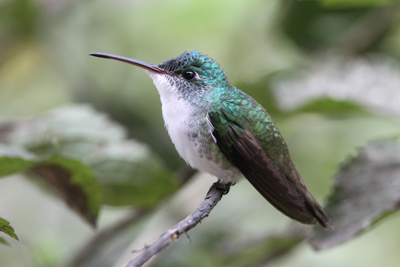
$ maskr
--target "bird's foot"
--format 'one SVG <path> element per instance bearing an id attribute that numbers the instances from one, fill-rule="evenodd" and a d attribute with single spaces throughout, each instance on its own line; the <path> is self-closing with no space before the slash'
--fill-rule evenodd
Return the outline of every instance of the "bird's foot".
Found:
<path id="1" fill-rule="evenodd" d="M 229 193 L 230 187 L 234 185 L 235 183 L 230 182 L 228 183 L 222 183 L 221 180 L 216 181 L 218 182 L 213 183 L 213 184 L 210 188 L 207 194 L 207 195 L 209 194 L 215 189 L 219 191 L 223 191 L 223 195 L 225 195 Z"/>

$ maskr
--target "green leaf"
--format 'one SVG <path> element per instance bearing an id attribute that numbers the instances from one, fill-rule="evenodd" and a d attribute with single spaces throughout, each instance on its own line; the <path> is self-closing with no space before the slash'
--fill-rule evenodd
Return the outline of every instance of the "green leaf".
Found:
<path id="1" fill-rule="evenodd" d="M 97 112 L 88 106 L 78 105 L 71 105 L 54 110 L 42 116 L 29 120 L 18 122 L 18 127 L 7 127 L 12 130 L 5 135 L 7 142 L 24 147 L 34 153 L 45 158 L 50 157 L 76 159 L 91 169 L 94 177 L 99 183 L 104 194 L 103 203 L 111 205 L 129 205 L 147 207 L 155 205 L 160 201 L 174 192 L 180 187 L 173 173 L 166 169 L 158 157 L 151 153 L 148 147 L 133 140 L 129 140 L 125 131 L 122 127 L 108 119 L 105 115 Z"/>
<path id="2" fill-rule="evenodd" d="M 0 143 L 0 177 L 8 176 L 15 173 L 24 171 L 34 164 L 35 160 L 35 156 L 21 148 L 13 146 L 8 146 Z"/>
<path id="3" fill-rule="evenodd" d="M 173 175 L 162 166 L 156 158 L 147 157 L 139 161 L 136 161 L 129 158 L 115 157 L 104 161 L 99 161 L 93 168 L 95 174 L 99 182 L 103 189 L 105 203 L 109 205 L 119 206 L 130 205 L 142 207 L 150 207 L 158 204 L 161 200 L 175 192 L 179 188 L 179 184 Z"/>
<path id="4" fill-rule="evenodd" d="M 91 170 L 79 161 L 66 158 L 56 157 L 46 158 L 48 157 L 36 157 L 31 153 L 19 147 L 0 144 L 0 177 L 20 172 L 26 172 L 40 178 L 51 188 L 75 211 L 94 226 L 99 212 L 101 200 L 101 193 L 100 188 L 94 178 Z"/>
<path id="5" fill-rule="evenodd" d="M 331 218 L 335 230 L 331 231 L 325 231 L 320 228 L 314 228 L 310 241 L 313 247 L 317 249 L 326 249 L 347 241 L 363 232 L 368 230 L 379 221 L 398 210 L 400 206 L 400 140 L 387 141 L 378 141 L 370 144 L 361 150 L 358 155 L 346 162 L 341 168 L 335 178 L 333 191 L 329 199 L 325 210 Z"/>
<path id="6" fill-rule="evenodd" d="M 80 215 L 93 226 L 95 226 L 101 203 L 101 192 L 99 186 L 94 178 L 91 169 L 84 165 L 80 161 L 76 160 L 58 157 L 54 157 L 52 158 L 43 160 L 30 169 L 28 173 L 42 180 L 60 196 L 69 206 L 69 207 Z"/>
<path id="7" fill-rule="evenodd" d="M 17 240 L 19 240 L 17 236 L 14 231 L 14 230 L 10 225 L 10 223 L 6 220 L 0 217 L 0 231 L 5 233 L 11 237 Z M 8 244 L 4 239 L 0 237 L 0 243 Z"/>

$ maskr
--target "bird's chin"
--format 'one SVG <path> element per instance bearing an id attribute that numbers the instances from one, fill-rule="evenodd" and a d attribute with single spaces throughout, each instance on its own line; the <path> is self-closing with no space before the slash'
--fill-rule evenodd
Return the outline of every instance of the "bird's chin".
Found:
<path id="1" fill-rule="evenodd" d="M 153 78 L 157 75 L 160 75 L 154 72 L 149 70 L 145 70 L 145 71 L 150 77 L 150 78 L 155 79 Z"/>

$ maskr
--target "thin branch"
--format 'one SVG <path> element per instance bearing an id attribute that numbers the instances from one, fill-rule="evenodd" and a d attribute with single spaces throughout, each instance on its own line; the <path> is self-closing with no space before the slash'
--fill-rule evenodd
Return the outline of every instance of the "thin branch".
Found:
<path id="1" fill-rule="evenodd" d="M 124 267 L 140 267 L 154 256 L 170 245 L 174 241 L 178 239 L 182 234 L 187 232 L 201 222 L 204 218 L 208 216 L 211 211 L 221 199 L 223 195 L 228 193 L 230 186 L 222 184 L 216 181 L 211 187 L 206 196 L 204 201 L 199 205 L 197 209 L 183 220 L 163 234 L 156 242 L 149 246 L 145 247 L 143 251 L 140 255 L 128 262 L 128 264 Z"/>

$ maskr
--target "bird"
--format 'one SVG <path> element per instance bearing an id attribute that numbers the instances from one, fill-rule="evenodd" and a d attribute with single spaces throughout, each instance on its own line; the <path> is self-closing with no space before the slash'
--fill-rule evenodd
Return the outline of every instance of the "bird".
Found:
<path id="1" fill-rule="evenodd" d="M 193 168 L 217 177 L 219 183 L 227 185 L 234 184 L 244 177 L 248 180 L 258 192 L 278 210 L 290 218 L 304 224 L 314 224 L 319 223 L 324 229 L 331 228 L 329 216 L 311 194 L 307 188 L 292 159 L 286 142 L 278 128 L 265 109 L 251 97 L 230 83 L 222 67 L 211 58 L 195 50 L 187 52 L 156 65 L 134 59 L 105 53 L 90 53 L 91 56 L 116 60 L 134 65 L 144 69 L 148 73 L 159 93 L 162 106 L 162 113 L 166 129 L 179 155 Z"/>

